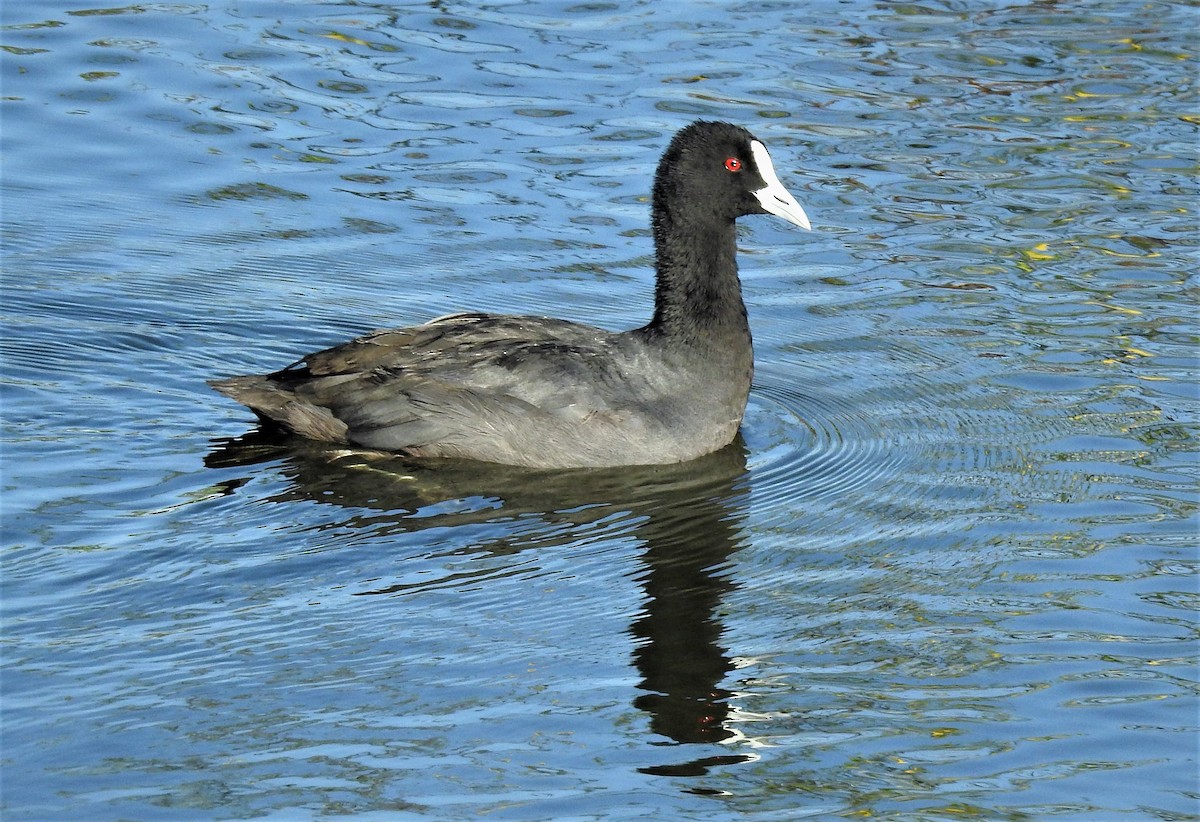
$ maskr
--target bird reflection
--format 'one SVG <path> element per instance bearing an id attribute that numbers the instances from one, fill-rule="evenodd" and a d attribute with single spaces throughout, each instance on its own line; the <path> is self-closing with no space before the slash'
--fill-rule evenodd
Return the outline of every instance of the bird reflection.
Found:
<path id="1" fill-rule="evenodd" d="M 721 601 L 735 586 L 730 575 L 730 556 L 741 544 L 747 492 L 745 449 L 740 437 L 722 451 L 679 465 L 539 472 L 515 467 L 446 460 L 427 462 L 371 452 L 339 450 L 260 431 L 236 439 L 215 441 L 205 464 L 223 468 L 273 461 L 289 484 L 268 498 L 274 501 L 310 500 L 346 508 L 345 525 L 381 533 L 410 532 L 535 513 L 548 522 L 591 523 L 620 512 L 631 512 L 632 532 L 645 546 L 641 583 L 646 597 L 645 609 L 629 628 L 635 642 L 634 663 L 642 678 L 634 705 L 648 715 L 650 728 L 662 744 L 718 743 L 738 735 L 730 726 L 731 692 L 721 687 L 734 665 L 722 643 Z M 712 766 L 747 761 L 747 755 L 725 755 L 639 769 L 647 773 L 680 776 L 700 775 Z M 508 545 L 497 543 L 471 547 L 494 555 L 519 552 L 530 544 Z M 392 594 L 412 586 L 394 585 L 363 593 Z M 246 480 L 227 481 L 231 493 Z M 489 504 L 460 504 L 468 500 L 488 500 Z"/>

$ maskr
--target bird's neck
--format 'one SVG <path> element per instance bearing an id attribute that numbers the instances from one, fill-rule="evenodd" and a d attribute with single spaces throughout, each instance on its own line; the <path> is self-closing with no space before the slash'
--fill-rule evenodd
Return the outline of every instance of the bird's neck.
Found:
<path id="1" fill-rule="evenodd" d="M 750 330 L 737 272 L 735 223 L 731 220 L 691 222 L 665 210 L 654 219 L 654 228 L 657 274 L 654 317 L 645 330 L 663 339 L 704 349 L 717 349 L 732 354 L 731 348 L 748 353 L 751 345 Z"/>

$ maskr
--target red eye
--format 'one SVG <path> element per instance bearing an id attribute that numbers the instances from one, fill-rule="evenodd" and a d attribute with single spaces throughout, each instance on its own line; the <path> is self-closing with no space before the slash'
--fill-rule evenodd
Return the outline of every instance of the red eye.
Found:
<path id="1" fill-rule="evenodd" d="M 727 170 L 731 172 L 739 172 L 742 167 L 741 161 L 735 157 L 730 157 L 725 160 L 724 165 Z"/>

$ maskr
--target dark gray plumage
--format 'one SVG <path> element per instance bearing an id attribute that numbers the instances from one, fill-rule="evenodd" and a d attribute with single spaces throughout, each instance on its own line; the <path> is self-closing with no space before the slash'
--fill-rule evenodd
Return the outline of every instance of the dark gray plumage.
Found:
<path id="1" fill-rule="evenodd" d="M 376 332 L 311 355 L 276 373 L 212 381 L 214 389 L 250 407 L 262 419 L 308 438 L 428 457 L 456 457 L 543 468 L 658 464 L 685 461 L 721 448 L 735 438 L 745 409 L 753 371 L 751 336 L 736 269 L 735 218 L 747 214 L 772 213 L 808 229 L 805 212 L 780 184 L 764 147 L 748 131 L 726 123 L 696 122 L 676 134 L 658 166 L 651 199 L 657 275 L 654 316 L 646 326 L 619 333 L 553 318 L 468 313 L 445 316 L 416 327 Z"/>

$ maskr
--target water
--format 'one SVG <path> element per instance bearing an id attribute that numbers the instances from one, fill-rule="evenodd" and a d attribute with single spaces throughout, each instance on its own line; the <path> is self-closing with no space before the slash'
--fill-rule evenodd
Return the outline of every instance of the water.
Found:
<path id="1" fill-rule="evenodd" d="M 8 819 L 698 819 L 1181 819 L 1196 814 L 1196 336 L 1197 7 L 1180 3 L 848 3 L 145 4 L 100 9 L 54 2 L 5 6 L 3 14 L 3 818 Z M 249 414 L 205 388 L 205 378 L 270 369 L 362 331 L 470 308 L 553 314 L 618 328 L 645 322 L 651 291 L 647 181 L 671 132 L 695 117 L 726 118 L 754 129 L 817 227 L 810 235 L 768 218 L 743 219 L 741 265 L 760 367 L 741 442 L 695 465 L 545 476 L 469 465 L 436 471 L 387 457 L 285 444 L 255 435 Z"/>

